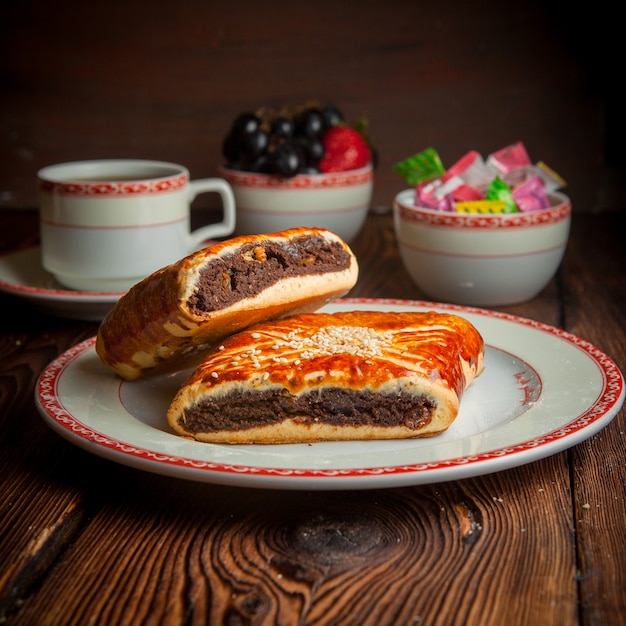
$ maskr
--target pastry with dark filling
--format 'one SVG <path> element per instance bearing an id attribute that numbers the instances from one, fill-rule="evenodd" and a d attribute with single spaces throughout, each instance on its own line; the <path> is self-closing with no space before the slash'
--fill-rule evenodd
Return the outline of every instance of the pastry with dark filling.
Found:
<path id="1" fill-rule="evenodd" d="M 316 310 L 328 302 L 347 293 L 355 284 L 359 272 L 356 258 L 346 243 L 332 232 L 317 228 L 295 228 L 276 233 L 237 237 L 208 247 L 156 272 L 131 288 L 118 302 L 101 323 L 97 336 L 96 351 L 105 365 L 125 380 L 196 366 L 211 348 L 225 337 L 259 322 Z"/>
<path id="2" fill-rule="evenodd" d="M 482 369 L 484 350 L 483 339 L 474 326 L 462 317 L 436 312 L 354 312 L 302 314 L 273 322 L 257 324 L 228 338 L 208 354 L 175 396 L 168 411 L 168 422 L 177 433 L 204 442 L 241 443 L 287 443 L 344 440 L 394 439 L 433 436 L 446 430 L 457 416 L 462 395 Z"/>

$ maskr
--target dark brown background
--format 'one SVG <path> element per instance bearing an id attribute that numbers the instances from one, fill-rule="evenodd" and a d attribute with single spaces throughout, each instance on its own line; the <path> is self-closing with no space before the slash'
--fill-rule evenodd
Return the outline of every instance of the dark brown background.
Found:
<path id="1" fill-rule="evenodd" d="M 576 211 L 592 212 L 616 208 L 612 180 L 623 164 L 620 154 L 623 121 L 613 112 L 615 86 L 620 70 L 614 68 L 616 20 L 600 3 L 578 9 L 545 2 L 507 3 L 493 0 L 425 2 L 413 0 L 310 1 L 237 2 L 184 1 L 34 2 L 26 0 L 0 8 L 0 207 L 36 206 L 34 178 L 38 168 L 55 162 L 89 158 L 136 157 L 175 161 L 188 165 L 194 178 L 214 175 L 221 161 L 220 144 L 230 122 L 240 110 L 317 99 L 338 105 L 350 119 L 367 115 L 380 157 L 375 183 L 374 206 L 388 206 L 393 196 L 407 185 L 392 169 L 394 163 L 429 146 L 437 148 L 447 166 L 472 148 L 486 154 L 516 140 L 523 140 L 533 160 L 543 160 L 565 178 Z"/>

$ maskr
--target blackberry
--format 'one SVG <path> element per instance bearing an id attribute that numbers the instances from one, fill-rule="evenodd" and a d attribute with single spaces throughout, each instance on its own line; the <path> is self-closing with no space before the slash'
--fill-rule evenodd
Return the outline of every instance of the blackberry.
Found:
<path id="1" fill-rule="evenodd" d="M 317 139 L 321 137 L 325 128 L 322 113 L 318 108 L 308 108 L 297 114 L 294 120 L 295 130 L 295 135 L 303 136 L 312 139 Z"/>
<path id="2" fill-rule="evenodd" d="M 273 121 L 271 125 L 271 135 L 274 137 L 279 137 L 289 139 L 294 135 L 294 121 L 282 115 L 278 115 Z"/>
<path id="3" fill-rule="evenodd" d="M 290 143 L 280 143 L 275 146 L 273 151 L 270 155 L 270 173 L 274 173 L 285 178 L 291 178 L 298 174 L 301 163 L 301 158 L 298 150 L 294 144 Z"/>
<path id="4" fill-rule="evenodd" d="M 345 123 L 345 119 L 341 111 L 333 106 L 329 105 L 322 108 L 322 117 L 326 128 L 330 128 L 336 126 L 340 124 Z"/>
<path id="5" fill-rule="evenodd" d="M 338 108 L 331 105 L 321 106 L 315 102 L 310 102 L 303 106 L 290 106 L 275 110 L 268 107 L 261 108 L 254 112 L 246 111 L 236 116 L 222 144 L 222 151 L 227 167 L 244 171 L 256 172 L 289 178 L 299 174 L 319 173 L 319 163 L 325 152 L 323 141 L 324 134 L 328 129 L 345 123 L 344 116 Z"/>

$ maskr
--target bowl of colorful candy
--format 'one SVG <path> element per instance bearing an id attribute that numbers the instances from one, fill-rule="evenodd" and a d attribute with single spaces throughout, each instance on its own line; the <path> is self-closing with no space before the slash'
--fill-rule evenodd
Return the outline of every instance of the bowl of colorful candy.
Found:
<path id="1" fill-rule="evenodd" d="M 482 306 L 502 306 L 528 301 L 540 293 L 557 272 L 566 248 L 571 221 L 571 201 L 559 190 L 566 183 L 544 163 L 531 164 L 524 146 L 518 142 L 491 154 L 485 159 L 475 151 L 470 152 L 448 169 L 444 168 L 436 151 L 430 148 L 397 164 L 394 169 L 413 185 L 394 198 L 393 209 L 395 234 L 403 262 L 413 280 L 429 299 L 465 305 Z"/>
<path id="2" fill-rule="evenodd" d="M 327 228 L 349 242 L 359 233 L 369 209 L 373 188 L 373 157 L 375 152 L 369 141 L 365 122 L 349 125 L 337 107 L 309 103 L 305 105 L 278 109 L 265 108 L 240 114 L 233 121 L 223 143 L 224 166 L 219 169 L 219 174 L 231 185 L 235 198 L 237 214 L 236 235 L 273 232 L 299 226 Z"/>

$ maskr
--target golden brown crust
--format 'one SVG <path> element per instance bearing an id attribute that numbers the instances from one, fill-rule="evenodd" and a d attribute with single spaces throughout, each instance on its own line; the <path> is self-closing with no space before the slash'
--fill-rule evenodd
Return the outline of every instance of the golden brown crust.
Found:
<path id="1" fill-rule="evenodd" d="M 172 402 L 168 414 L 168 422 L 177 433 L 206 442 L 257 443 L 301 442 L 343 439 L 375 439 L 431 436 L 446 430 L 457 416 L 461 395 L 483 367 L 484 343 L 478 331 L 463 317 L 441 313 L 352 311 L 332 314 L 322 313 L 306 314 L 256 325 L 228 338 L 197 367 Z M 401 406 L 412 407 L 405 415 Z M 325 405 L 324 394 L 329 394 Z"/>
<path id="2" fill-rule="evenodd" d="M 225 337 L 255 323 L 301 312 L 314 311 L 333 299 L 344 295 L 356 282 L 358 271 L 356 259 L 345 242 L 328 230 L 313 228 L 295 228 L 277 233 L 237 237 L 204 249 L 154 273 L 133 287 L 104 319 L 98 331 L 96 350 L 104 364 L 121 377 L 128 380 L 194 366 L 211 347 Z M 200 275 L 209 263 L 230 258 L 253 244 L 269 243 L 299 247 L 304 242 L 318 240 L 341 249 L 348 260 L 346 267 L 284 277 L 272 284 L 261 286 L 256 294 L 247 294 L 225 307 L 207 311 L 196 311 L 191 302 L 200 282 Z M 261 254 L 252 262 L 262 264 L 264 260 Z"/>

